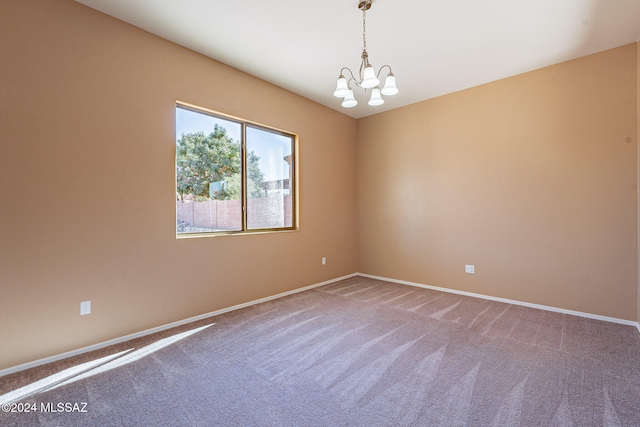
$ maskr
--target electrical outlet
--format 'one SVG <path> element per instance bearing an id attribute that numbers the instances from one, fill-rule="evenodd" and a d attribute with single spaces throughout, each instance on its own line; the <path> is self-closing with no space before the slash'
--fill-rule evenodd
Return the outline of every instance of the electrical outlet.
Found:
<path id="1" fill-rule="evenodd" d="M 87 315 L 91 313 L 91 301 L 84 301 L 80 303 L 80 315 Z"/>
<path id="2" fill-rule="evenodd" d="M 475 269 L 474 265 L 465 265 L 465 272 L 469 274 L 473 274 L 475 273 Z"/>
<path id="3" fill-rule="evenodd" d="M 322 265 L 326 265 L 327 259 L 326 261 L 326 257 L 322 257 L 321 261 Z"/>

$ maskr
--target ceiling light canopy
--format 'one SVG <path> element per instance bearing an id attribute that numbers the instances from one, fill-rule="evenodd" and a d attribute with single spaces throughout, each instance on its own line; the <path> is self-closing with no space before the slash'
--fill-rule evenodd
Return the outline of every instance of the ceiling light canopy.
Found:
<path id="1" fill-rule="evenodd" d="M 368 104 L 372 106 L 382 105 L 385 102 L 381 95 L 390 96 L 398 93 L 395 78 L 389 65 L 383 65 L 376 73 L 373 67 L 369 62 L 366 41 L 366 11 L 371 8 L 372 0 L 364 0 L 359 2 L 358 7 L 363 12 L 363 48 L 361 56 L 361 63 L 357 79 L 353 72 L 347 67 L 343 67 L 338 78 L 334 96 L 343 98 L 342 106 L 346 108 L 355 107 L 358 103 L 350 86 L 351 82 L 360 87 L 366 90 L 371 89 L 371 97 Z M 388 68 L 388 74 L 385 79 L 384 85 L 382 89 L 379 88 L 380 83 L 379 76 L 384 68 Z M 345 76 L 345 72 L 349 75 L 349 80 Z"/>

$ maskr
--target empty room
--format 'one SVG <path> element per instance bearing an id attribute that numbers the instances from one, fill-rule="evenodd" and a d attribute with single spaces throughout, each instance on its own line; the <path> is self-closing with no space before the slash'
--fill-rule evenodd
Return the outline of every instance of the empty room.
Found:
<path id="1" fill-rule="evenodd" d="M 639 273 L 640 3 L 636 0 L 507 1 L 331 0 L 313 3 L 289 0 L 234 2 L 215 0 L 0 0 L 0 407 L 0 426 L 136 426 L 640 426 L 640 292 Z"/>

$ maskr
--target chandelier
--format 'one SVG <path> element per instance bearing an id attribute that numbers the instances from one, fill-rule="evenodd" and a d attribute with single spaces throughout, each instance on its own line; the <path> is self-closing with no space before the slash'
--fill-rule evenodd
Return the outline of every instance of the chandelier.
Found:
<path id="1" fill-rule="evenodd" d="M 395 82 L 395 78 L 389 65 L 383 65 L 377 73 L 369 62 L 368 57 L 366 41 L 366 11 L 370 9 L 373 0 L 363 0 L 359 2 L 358 7 L 363 12 L 363 48 L 361 56 L 361 64 L 359 70 L 358 77 L 347 67 L 343 67 L 340 72 L 337 82 L 337 86 L 333 96 L 343 98 L 342 107 L 348 108 L 355 107 L 358 103 L 350 86 L 351 82 L 365 90 L 371 89 L 371 96 L 368 104 L 372 106 L 379 106 L 385 102 L 381 95 L 389 96 L 397 94 L 398 90 Z M 387 67 L 389 71 L 382 89 L 379 88 L 380 82 L 379 77 L 381 72 Z M 348 82 L 345 76 L 345 71 L 350 76 Z"/>

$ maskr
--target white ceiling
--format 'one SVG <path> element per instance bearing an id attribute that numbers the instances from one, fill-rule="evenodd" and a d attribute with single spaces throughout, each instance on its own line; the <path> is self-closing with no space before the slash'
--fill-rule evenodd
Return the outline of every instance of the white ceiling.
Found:
<path id="1" fill-rule="evenodd" d="M 637 41 L 640 37 L 640 0 L 375 0 L 367 15 L 367 44 L 370 62 L 376 69 L 385 64 L 392 66 L 400 93 L 386 98 L 385 104 L 376 108 L 367 105 L 368 95 L 358 88 L 353 88 L 359 103 L 356 108 L 346 109 L 340 106 L 341 100 L 332 96 L 340 69 L 346 65 L 357 73 L 362 47 L 362 12 L 357 8 L 358 0 L 234 0 L 75 0 L 81 3 L 351 116 L 359 118 Z"/>

